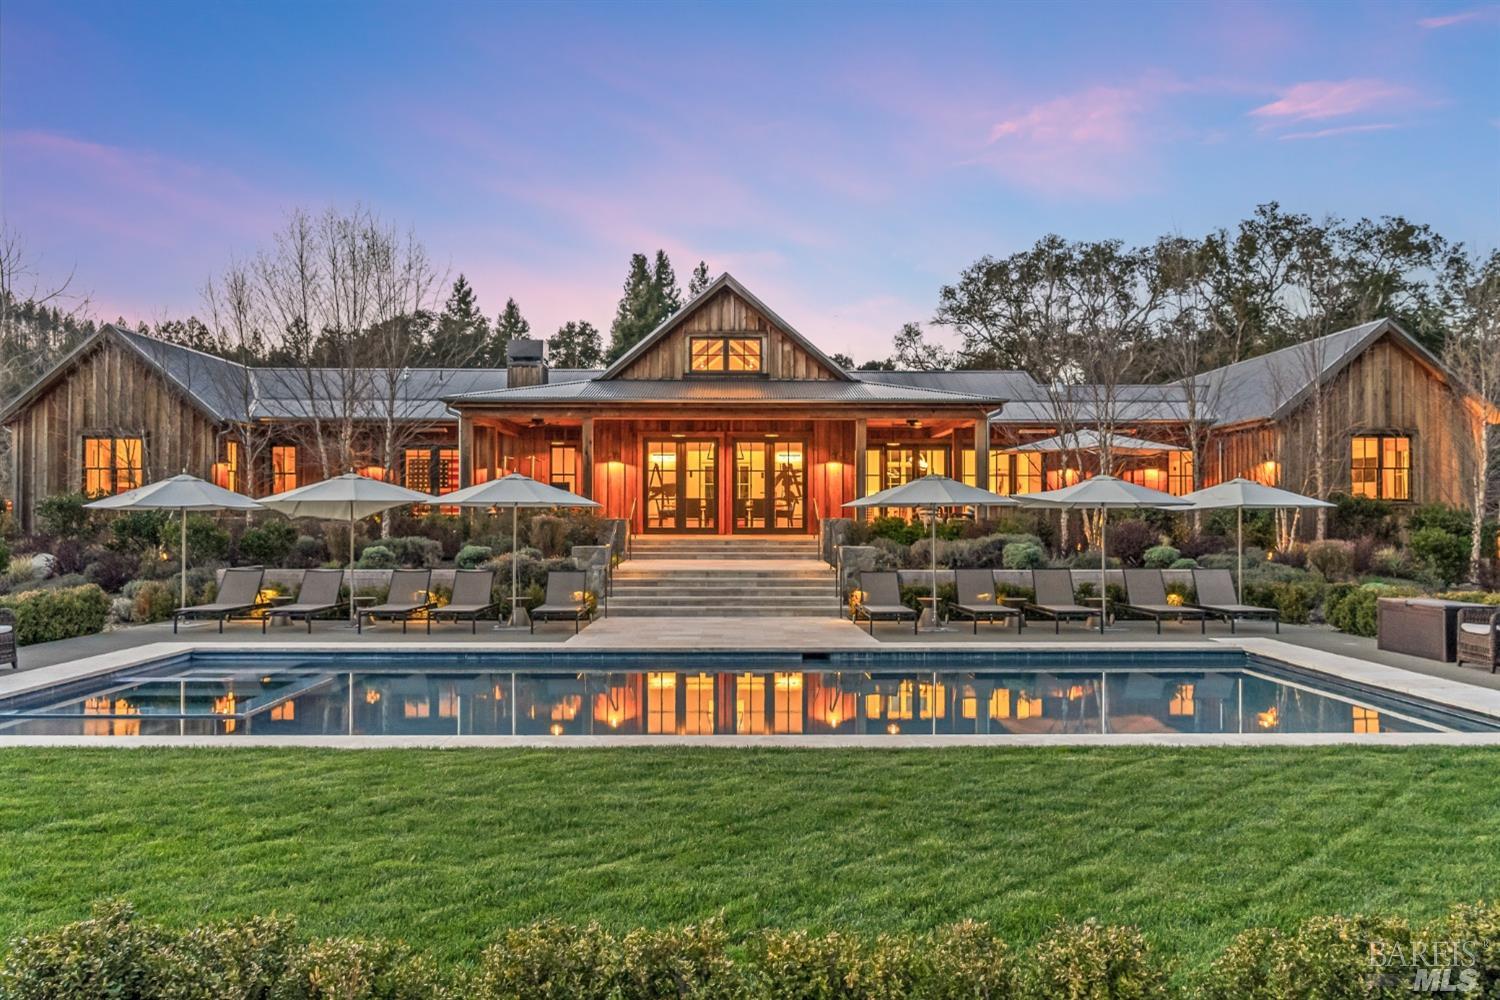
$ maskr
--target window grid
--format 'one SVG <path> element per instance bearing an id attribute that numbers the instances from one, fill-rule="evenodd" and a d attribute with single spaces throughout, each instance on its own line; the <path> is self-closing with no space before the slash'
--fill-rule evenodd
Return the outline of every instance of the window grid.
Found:
<path id="1" fill-rule="evenodd" d="M 117 494 L 143 485 L 143 443 L 140 437 L 84 437 L 83 442 L 83 491 L 88 495 Z"/>
<path id="2" fill-rule="evenodd" d="M 577 466 L 577 447 L 570 445 L 553 443 L 550 447 L 549 460 L 549 485 L 576 493 L 578 481 Z"/>
<path id="3" fill-rule="evenodd" d="M 273 445 L 271 449 L 272 473 L 272 493 L 281 493 L 297 488 L 297 448 L 291 445 Z"/>
<path id="4" fill-rule="evenodd" d="M 1402 435 L 1358 435 L 1351 439 L 1351 495 L 1404 502 L 1411 498 L 1411 468 L 1410 437 Z"/>

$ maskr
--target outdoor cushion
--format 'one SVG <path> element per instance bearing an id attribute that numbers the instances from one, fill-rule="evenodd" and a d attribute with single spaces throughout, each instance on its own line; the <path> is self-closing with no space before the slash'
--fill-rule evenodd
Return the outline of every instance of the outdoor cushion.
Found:
<path id="1" fill-rule="evenodd" d="M 1483 623 L 1461 622 L 1458 627 L 1464 632 L 1476 635 L 1486 635 L 1500 628 L 1500 626 Z"/>
<path id="2" fill-rule="evenodd" d="M 0 625 L 0 634 L 6 634 L 12 632 L 12 626 L 8 625 Z"/>

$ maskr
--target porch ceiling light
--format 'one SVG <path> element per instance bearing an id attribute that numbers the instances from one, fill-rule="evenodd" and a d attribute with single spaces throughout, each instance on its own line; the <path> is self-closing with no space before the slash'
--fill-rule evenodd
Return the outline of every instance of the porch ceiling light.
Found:
<path id="1" fill-rule="evenodd" d="M 914 429 L 920 428 L 922 425 L 922 421 L 917 418 L 908 418 L 906 422 L 908 426 Z"/>

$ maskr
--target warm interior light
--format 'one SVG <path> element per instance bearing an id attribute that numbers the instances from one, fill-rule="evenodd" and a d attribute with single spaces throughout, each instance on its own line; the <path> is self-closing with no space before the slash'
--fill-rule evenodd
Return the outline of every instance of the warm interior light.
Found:
<path id="1" fill-rule="evenodd" d="M 549 729 L 550 734 L 555 737 L 563 735 L 564 729 L 561 723 L 553 723 Z"/>
<path id="2" fill-rule="evenodd" d="M 898 723 L 893 722 L 888 725 L 886 730 L 889 735 L 900 735 L 900 727 Z"/>
<path id="3" fill-rule="evenodd" d="M 366 703 L 372 705 L 377 703 L 381 700 L 381 695 L 379 691 L 374 689 L 366 689 L 365 698 Z"/>
<path id="4" fill-rule="evenodd" d="M 1279 724 L 1279 709 L 1274 705 L 1265 712 L 1257 713 L 1257 724 L 1263 729 L 1273 729 Z"/>
<path id="5" fill-rule="evenodd" d="M 1183 595 L 1176 593 L 1167 593 L 1167 605 L 1174 607 L 1180 607 L 1184 605 L 1184 600 Z"/>

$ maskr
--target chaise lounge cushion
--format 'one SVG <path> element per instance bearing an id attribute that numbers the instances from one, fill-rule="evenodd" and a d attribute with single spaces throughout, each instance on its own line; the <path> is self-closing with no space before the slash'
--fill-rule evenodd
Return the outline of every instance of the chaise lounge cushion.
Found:
<path id="1" fill-rule="evenodd" d="M 1484 636 L 1500 630 L 1500 624 L 1496 624 L 1469 622 L 1461 622 L 1459 625 L 1460 630 L 1469 634 Z"/>

